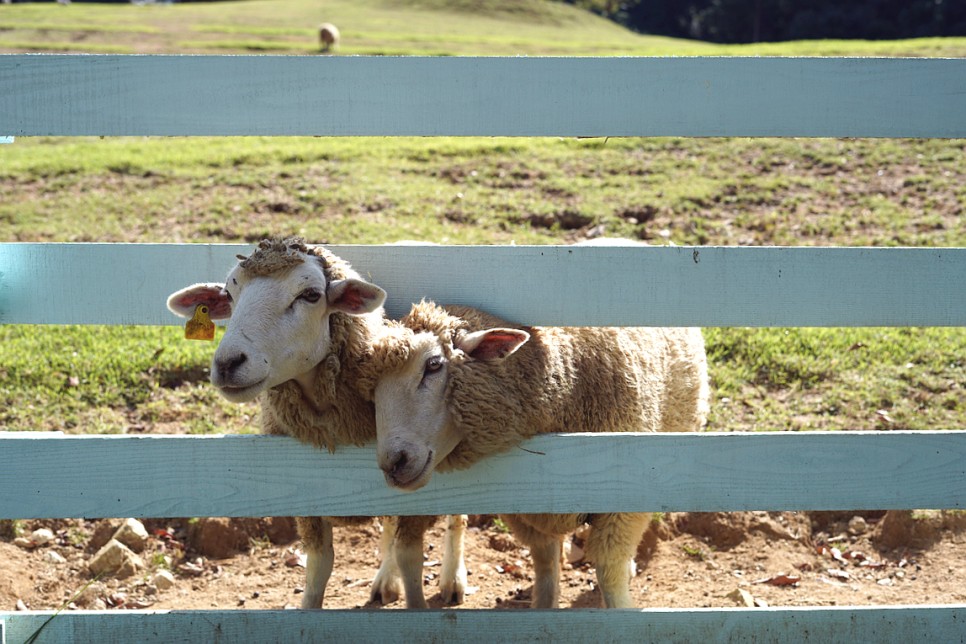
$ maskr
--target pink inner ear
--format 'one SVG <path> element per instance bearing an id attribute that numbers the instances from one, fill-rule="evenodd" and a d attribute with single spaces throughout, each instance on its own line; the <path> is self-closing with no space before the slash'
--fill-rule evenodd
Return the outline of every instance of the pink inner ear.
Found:
<path id="1" fill-rule="evenodd" d="M 364 298 L 356 289 L 348 288 L 344 290 L 339 299 L 340 303 L 350 310 L 355 311 L 362 310 L 364 303 Z"/>
<path id="2" fill-rule="evenodd" d="M 352 314 L 363 314 L 374 309 L 379 302 L 382 294 L 378 287 L 373 286 L 369 287 L 363 283 L 355 283 L 349 282 L 336 287 L 337 296 L 335 300 L 330 300 L 330 304 L 337 310 Z"/>
<path id="3" fill-rule="evenodd" d="M 203 289 L 186 293 L 178 298 L 178 304 L 192 312 L 195 307 L 200 304 L 206 304 L 209 308 L 209 316 L 213 319 L 222 319 L 230 316 L 231 310 L 230 304 L 225 296 L 221 294 L 220 290 L 208 289 Z"/>
<path id="4" fill-rule="evenodd" d="M 481 360 L 486 360 L 499 359 L 505 357 L 511 353 L 520 345 L 523 338 L 518 334 L 495 331 L 487 333 L 476 348 L 470 353 L 471 357 Z"/>

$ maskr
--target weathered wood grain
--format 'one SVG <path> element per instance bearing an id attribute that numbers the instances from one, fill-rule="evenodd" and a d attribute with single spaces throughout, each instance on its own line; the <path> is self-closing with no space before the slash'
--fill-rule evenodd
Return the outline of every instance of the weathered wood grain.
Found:
<path id="1" fill-rule="evenodd" d="M 308 643 L 315 642 L 586 642 L 623 644 L 627 642 L 694 642 L 855 643 L 962 642 L 966 620 L 966 605 L 818 608 L 602 610 L 598 609 L 496 611 L 474 610 L 377 611 L 367 610 L 283 611 L 273 610 L 249 611 L 64 611 L 50 621 L 36 640 L 37 644 L 127 643 L 218 642 Z M 10 644 L 23 642 L 53 614 L 46 612 L 0 612 L 0 618 L 8 622 Z"/>
<path id="2" fill-rule="evenodd" d="M 9 54 L 0 57 L 0 133 L 7 135 L 341 135 L 676 136 L 966 137 L 966 113 L 961 107 L 966 88 L 966 59 L 790 58 L 634 58 L 213 56 Z"/>
<path id="3" fill-rule="evenodd" d="M 34 438 L 28 433 L 0 433 L 0 518 L 348 515 L 653 511 L 823 510 L 917 508 L 966 509 L 966 431 L 897 431 L 884 433 L 822 432 L 699 434 L 580 434 L 541 436 L 508 453 L 482 461 L 468 470 L 436 475 L 425 488 L 408 494 L 388 488 L 378 467 L 374 448 L 342 448 L 334 456 L 282 436 L 74 436 Z"/>
<path id="4" fill-rule="evenodd" d="M 966 248 L 681 247 L 467 246 L 330 246 L 333 251 L 349 260 L 363 275 L 389 291 L 388 311 L 393 317 L 406 313 L 411 303 L 426 297 L 444 303 L 473 305 L 516 322 L 535 325 L 714 326 L 966 326 Z M 182 324 L 164 305 L 171 292 L 195 282 L 221 281 L 236 262 L 235 254 L 251 252 L 247 245 L 155 244 L 34 244 L 0 243 L 0 323 L 43 324 Z"/>

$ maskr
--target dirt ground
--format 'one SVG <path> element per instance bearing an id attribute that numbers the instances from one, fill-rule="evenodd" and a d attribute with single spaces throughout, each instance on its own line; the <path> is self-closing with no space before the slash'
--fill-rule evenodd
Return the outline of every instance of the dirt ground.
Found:
<path id="1" fill-rule="evenodd" d="M 652 523 L 639 548 L 632 593 L 639 607 L 829 606 L 841 605 L 945 604 L 966 602 L 966 517 L 962 513 L 896 512 L 882 513 L 767 513 L 667 514 Z M 94 582 L 86 564 L 99 545 L 107 541 L 119 521 L 23 521 L 15 527 L 21 535 L 46 526 L 55 536 L 48 545 L 29 548 L 14 543 L 13 525 L 0 525 L 0 610 L 78 608 L 227 609 L 274 609 L 299 607 L 305 577 L 291 520 L 201 520 L 144 520 L 150 538 L 141 556 L 145 568 L 124 579 L 104 576 Z M 529 604 L 533 572 L 527 550 L 516 544 L 492 516 L 471 516 L 466 551 L 470 587 L 463 608 L 526 608 Z M 370 581 L 377 567 L 379 527 L 375 521 L 369 526 L 336 529 L 336 564 L 324 601 L 327 608 L 380 608 L 368 604 Z M 592 564 L 579 561 L 581 533 L 568 537 L 573 564 L 565 563 L 561 581 L 561 607 L 597 607 L 601 601 Z M 438 588 L 443 529 L 441 520 L 427 536 L 424 567 L 426 595 L 432 608 L 443 607 Z M 154 582 L 160 569 L 172 572 L 175 584 L 165 589 Z M 404 608 L 401 599 L 386 608 Z"/>

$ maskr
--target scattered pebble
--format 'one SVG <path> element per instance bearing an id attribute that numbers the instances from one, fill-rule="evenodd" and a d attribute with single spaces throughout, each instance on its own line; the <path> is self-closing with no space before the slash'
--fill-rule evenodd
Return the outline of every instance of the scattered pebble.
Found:
<path id="1" fill-rule="evenodd" d="M 738 606 L 755 607 L 755 600 L 751 593 L 746 590 L 741 588 L 737 588 L 726 596 L 728 598 L 734 601 Z"/>
<path id="2" fill-rule="evenodd" d="M 132 518 L 128 518 L 122 524 L 114 533 L 113 538 L 122 543 L 135 552 L 142 552 L 146 546 L 149 536 L 144 526 L 139 520 Z"/>
<path id="3" fill-rule="evenodd" d="M 171 572 L 167 570 L 158 570 L 152 578 L 153 585 L 159 590 L 165 590 L 172 587 L 176 584 L 175 578 Z"/>
<path id="4" fill-rule="evenodd" d="M 117 578 L 124 578 L 132 575 L 145 567 L 141 558 L 126 546 L 117 540 L 112 539 L 95 554 L 88 563 L 88 567 L 94 575 L 112 575 Z"/>
<path id="5" fill-rule="evenodd" d="M 61 564 L 66 563 L 66 559 L 55 550 L 50 550 L 45 553 L 44 558 L 48 562 L 56 564 Z"/>
<path id="6" fill-rule="evenodd" d="M 865 533 L 868 528 L 867 523 L 863 517 L 859 516 L 855 516 L 848 522 L 848 532 L 853 535 L 860 535 Z"/>

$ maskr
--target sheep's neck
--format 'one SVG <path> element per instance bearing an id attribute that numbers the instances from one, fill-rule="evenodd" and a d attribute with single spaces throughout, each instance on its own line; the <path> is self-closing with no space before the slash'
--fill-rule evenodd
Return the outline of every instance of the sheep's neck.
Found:
<path id="1" fill-rule="evenodd" d="M 323 406 L 318 404 L 317 399 L 318 365 L 312 369 L 298 376 L 293 379 L 299 387 L 304 400 L 317 414 L 321 414 L 331 408 L 331 403 Z"/>

